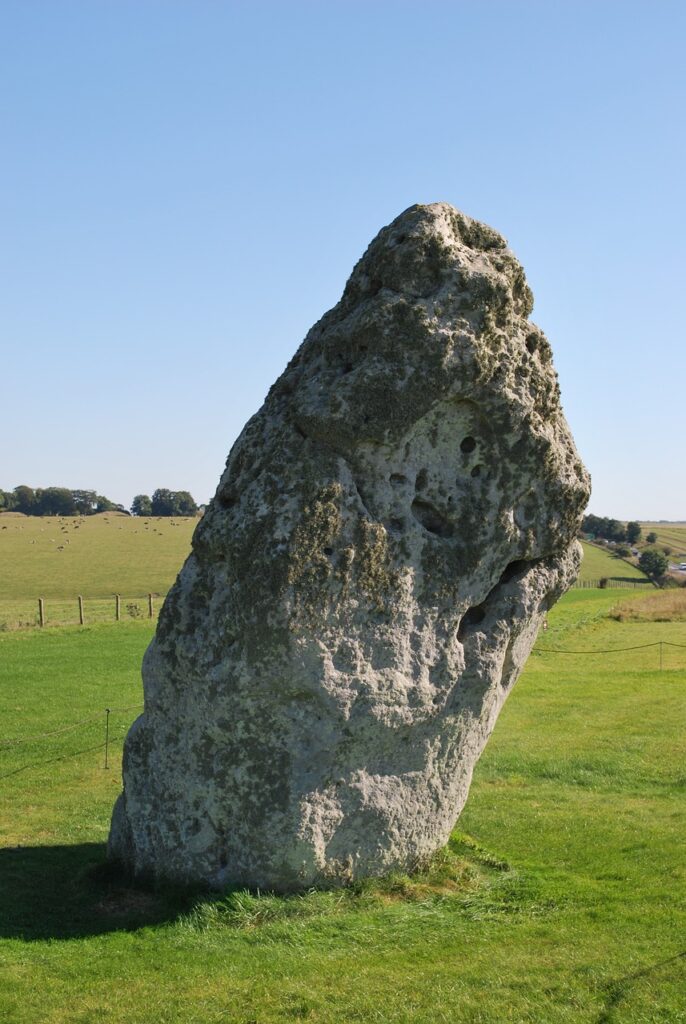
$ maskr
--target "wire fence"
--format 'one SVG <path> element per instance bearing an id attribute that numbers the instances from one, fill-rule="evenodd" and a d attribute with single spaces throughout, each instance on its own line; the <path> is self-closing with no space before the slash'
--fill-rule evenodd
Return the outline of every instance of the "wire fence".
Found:
<path id="1" fill-rule="evenodd" d="M 573 584 L 573 589 L 653 589 L 657 586 L 653 581 L 647 578 L 635 578 L 637 579 L 604 577 L 595 579 L 579 579 Z"/>
<path id="2" fill-rule="evenodd" d="M 156 619 L 166 594 L 155 592 L 131 595 L 113 593 L 109 596 L 38 597 L 22 599 L 0 600 L 0 632 L 56 626 L 84 625 L 148 619 Z M 647 579 L 600 578 L 588 580 L 578 580 L 574 585 L 574 589 L 607 589 L 644 590 L 654 588 L 654 583 Z"/>
<path id="3" fill-rule="evenodd" d="M 85 597 L 81 595 L 63 598 L 43 598 L 11 600 L 0 600 L 0 632 L 55 626 L 81 625 L 150 619 L 156 619 L 160 608 L 166 595 L 155 592 L 149 592 L 142 595 L 126 595 L 113 593 L 110 597 Z"/>

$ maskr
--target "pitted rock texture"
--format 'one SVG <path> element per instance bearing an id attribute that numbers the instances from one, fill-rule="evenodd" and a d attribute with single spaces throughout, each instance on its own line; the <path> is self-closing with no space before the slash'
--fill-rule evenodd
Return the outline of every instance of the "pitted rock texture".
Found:
<path id="1" fill-rule="evenodd" d="M 563 415 L 549 344 L 529 318 L 533 300 L 520 266 L 498 233 L 441 203 L 412 207 L 379 233 L 355 268 L 339 303 L 317 323 L 234 445 L 215 496 L 194 534 L 193 549 L 163 607 L 157 632 L 144 660 L 145 712 L 132 727 L 125 744 L 124 792 L 115 807 L 108 851 L 137 873 L 221 887 L 237 885 L 289 891 L 416 867 L 446 842 L 467 796 L 473 768 L 534 642 L 543 614 L 575 580 L 581 556 L 576 536 L 590 487 Z"/>

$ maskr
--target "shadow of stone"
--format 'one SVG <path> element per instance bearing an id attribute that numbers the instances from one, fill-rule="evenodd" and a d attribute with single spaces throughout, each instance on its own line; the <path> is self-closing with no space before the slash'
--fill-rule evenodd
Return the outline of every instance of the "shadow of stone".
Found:
<path id="1" fill-rule="evenodd" d="M 74 939 L 122 930 L 131 931 L 153 924 L 171 922 L 191 907 L 193 900 L 189 892 L 136 885 L 106 861 L 105 844 L 86 843 L 65 846 L 12 847 L 0 850 L 0 937 L 33 941 L 49 939 Z"/>

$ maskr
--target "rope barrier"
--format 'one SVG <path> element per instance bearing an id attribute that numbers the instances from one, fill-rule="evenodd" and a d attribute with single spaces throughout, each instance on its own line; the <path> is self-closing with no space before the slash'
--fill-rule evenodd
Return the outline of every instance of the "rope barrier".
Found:
<path id="1" fill-rule="evenodd" d="M 652 643 L 623 648 L 588 650 L 568 650 L 552 648 L 535 648 L 533 653 L 547 653 L 568 654 L 589 655 L 618 653 L 643 649 L 659 646 L 661 642 L 650 642 Z"/>
<path id="2" fill-rule="evenodd" d="M 534 648 L 533 653 L 538 654 L 552 653 L 561 654 L 586 655 L 611 654 L 663 646 L 671 646 L 686 649 L 686 645 L 668 641 L 657 641 L 646 644 L 622 648 L 590 650 L 569 650 L 545 647 L 546 648 Z"/>
<path id="3" fill-rule="evenodd" d="M 136 705 L 104 709 L 99 715 L 84 719 L 65 727 L 45 733 L 35 734 L 25 737 L 21 737 L 4 740 L 0 742 L 0 749 L 12 748 L 40 741 L 71 732 L 85 725 L 91 724 L 95 722 L 102 722 L 102 714 L 109 712 L 124 712 L 144 707 L 142 703 Z"/>
<path id="4" fill-rule="evenodd" d="M 66 727 L 49 732 L 40 734 L 35 734 L 27 737 L 10 739 L 0 742 L 0 748 L 16 747 L 67 733 L 73 731 L 81 726 L 101 720 L 101 715 L 82 720 Z"/>
<path id="5" fill-rule="evenodd" d="M 104 708 L 98 715 L 83 719 L 70 725 L 44 733 L 8 739 L 0 741 L 0 749 L 10 749 L 40 742 L 70 733 L 82 727 L 102 721 L 102 714 L 106 715 L 105 734 L 105 741 L 100 744 L 85 751 L 78 751 L 71 754 L 64 754 L 50 760 L 31 765 L 24 765 L 0 776 L 0 780 L 30 768 L 78 756 L 83 753 L 105 748 L 105 768 L 108 767 L 108 752 L 109 744 L 119 737 L 109 737 L 109 717 L 111 713 L 123 713 L 144 708 L 143 702 L 133 705 Z M 541 655 L 554 654 L 585 656 L 607 655 L 660 647 L 660 668 L 662 668 L 662 649 L 665 645 L 686 650 L 686 645 L 672 641 L 655 641 L 645 644 L 620 648 L 589 650 L 572 650 L 548 647 L 534 648 L 532 653 Z"/>
<path id="6" fill-rule="evenodd" d="M 22 765 L 10 771 L 0 775 L 0 779 L 8 778 L 31 768 L 44 766 L 80 756 L 84 754 L 104 749 L 105 743 L 103 742 L 94 746 L 78 751 L 64 754 L 42 761 Z"/>

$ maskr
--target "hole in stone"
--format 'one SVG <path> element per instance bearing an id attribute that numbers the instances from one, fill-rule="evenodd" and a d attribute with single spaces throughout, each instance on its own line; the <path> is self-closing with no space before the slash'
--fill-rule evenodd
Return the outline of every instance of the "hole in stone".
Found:
<path id="1" fill-rule="evenodd" d="M 403 532 L 404 528 L 404 522 L 400 519 L 396 518 L 392 518 L 389 522 L 391 529 L 395 532 L 399 533 Z"/>
<path id="2" fill-rule="evenodd" d="M 218 501 L 220 506 L 225 509 L 229 509 L 235 506 L 237 502 L 237 499 L 235 495 L 230 493 L 223 493 L 218 496 Z"/>
<path id="3" fill-rule="evenodd" d="M 476 440 L 471 436 L 466 436 L 460 444 L 460 448 L 463 453 L 470 453 L 474 451 L 476 447 Z"/>
<path id="4" fill-rule="evenodd" d="M 427 485 L 428 481 L 428 475 L 426 469 L 421 469 L 416 477 L 415 483 L 415 487 L 416 491 L 421 491 L 425 489 Z"/>
<path id="5" fill-rule="evenodd" d="M 348 374 L 348 373 L 352 372 L 353 368 L 354 368 L 352 363 L 350 362 L 346 362 L 343 367 L 342 370 L 342 375 Z"/>
<path id="6" fill-rule="evenodd" d="M 472 478 L 476 478 L 480 477 L 482 471 L 482 467 L 477 464 L 472 469 L 470 474 Z"/>
<path id="7" fill-rule="evenodd" d="M 404 475 L 396 473 L 391 473 L 389 479 L 391 484 L 398 486 L 403 484 L 407 482 L 407 479 Z"/>
<path id="8" fill-rule="evenodd" d="M 329 547 L 325 547 L 324 546 L 323 551 L 325 555 L 330 556 L 333 554 L 333 548 Z"/>
<path id="9" fill-rule="evenodd" d="M 458 630 L 458 639 L 462 640 L 472 627 L 480 624 L 486 616 L 486 610 L 483 604 L 469 608 L 462 618 Z"/>
<path id="10" fill-rule="evenodd" d="M 406 239 L 406 235 L 404 234 L 400 234 L 395 238 L 396 245 L 399 245 L 403 243 Z"/>
<path id="11" fill-rule="evenodd" d="M 297 434 L 303 439 L 307 439 L 307 435 L 301 427 L 296 423 L 295 422 L 294 427 L 294 428 Z"/>
<path id="12" fill-rule="evenodd" d="M 382 281 L 378 279 L 372 279 L 369 284 L 369 291 L 372 296 L 376 295 L 380 291 L 383 286 Z"/>
<path id="13" fill-rule="evenodd" d="M 536 335 L 532 334 L 527 337 L 526 344 L 527 349 L 530 354 L 533 354 L 536 350 L 538 346 L 538 340 Z"/>
<path id="14" fill-rule="evenodd" d="M 453 535 L 454 529 L 452 523 L 437 509 L 433 505 L 419 499 L 415 499 L 411 506 L 412 513 L 421 526 L 429 532 L 440 537 L 449 537 Z"/>
<path id="15" fill-rule="evenodd" d="M 522 560 L 515 560 L 506 567 L 501 576 L 499 582 L 501 584 L 507 583 L 520 574 L 531 568 L 535 563 L 535 561 L 526 560 L 520 559 Z"/>

